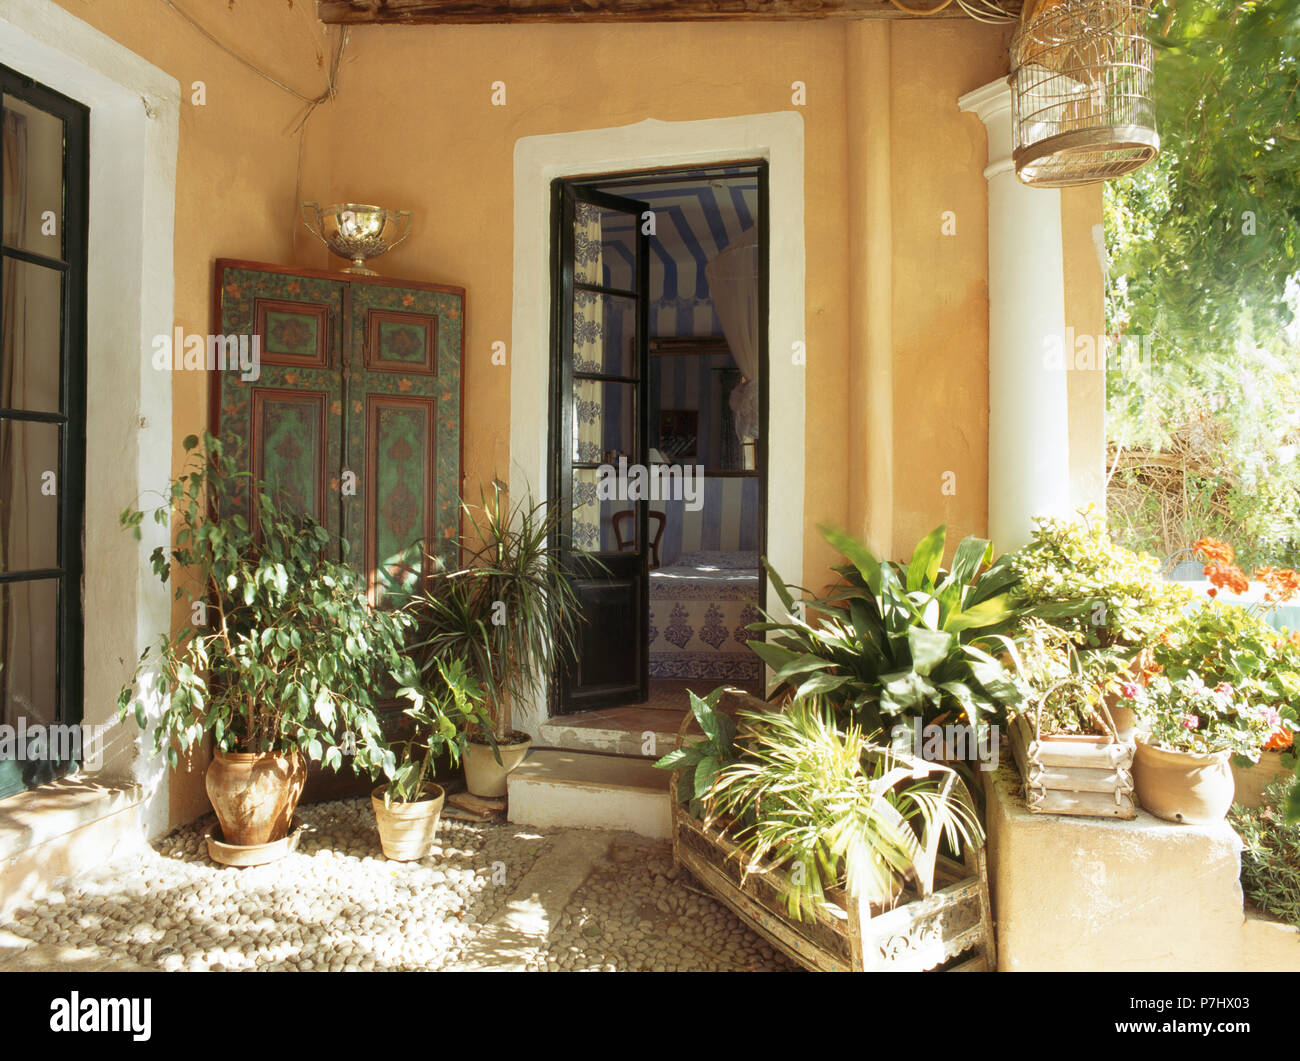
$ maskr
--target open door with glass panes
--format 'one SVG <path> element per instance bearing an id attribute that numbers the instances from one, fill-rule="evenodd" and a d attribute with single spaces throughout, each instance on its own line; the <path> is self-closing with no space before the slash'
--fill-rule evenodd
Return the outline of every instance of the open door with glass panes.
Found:
<path id="1" fill-rule="evenodd" d="M 602 496 L 601 480 L 622 479 L 617 472 L 648 463 L 647 384 L 648 302 L 648 239 L 643 221 L 648 204 L 559 181 L 554 185 L 555 329 L 551 426 L 552 499 L 564 508 L 563 561 L 583 610 L 575 662 L 560 679 L 554 708 L 559 714 L 645 700 L 648 694 L 648 501 Z M 628 548 L 620 550 L 614 527 L 616 518 Z"/>

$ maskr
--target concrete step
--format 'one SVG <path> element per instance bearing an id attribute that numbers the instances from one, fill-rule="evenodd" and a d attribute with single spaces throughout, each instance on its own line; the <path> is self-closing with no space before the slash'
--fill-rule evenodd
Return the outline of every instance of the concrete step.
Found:
<path id="1" fill-rule="evenodd" d="M 649 760 L 565 749 L 534 749 L 508 779 L 509 821 L 518 824 L 553 827 L 569 827 L 626 830 L 648 837 L 667 840 L 671 835 L 671 810 L 668 772 L 655 769 Z"/>
<path id="2" fill-rule="evenodd" d="M 571 716 L 572 721 L 560 716 L 549 719 L 540 726 L 540 744 L 556 748 L 642 758 L 653 761 L 672 750 L 676 745 L 680 717 L 668 712 L 647 712 L 652 717 L 642 724 L 631 726 L 624 724 L 594 725 L 582 715 Z"/>

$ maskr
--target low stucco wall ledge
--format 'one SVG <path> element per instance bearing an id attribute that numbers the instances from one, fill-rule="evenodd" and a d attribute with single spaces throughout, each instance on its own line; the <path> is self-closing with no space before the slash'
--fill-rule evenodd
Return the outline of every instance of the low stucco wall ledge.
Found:
<path id="1" fill-rule="evenodd" d="M 1025 806 L 1019 775 L 1011 765 L 985 775 L 990 883 L 997 930 L 999 969 L 1005 971 L 1209 971 L 1277 967 L 1272 958 L 1260 966 L 1255 944 L 1261 936 L 1259 926 L 1247 927 L 1240 881 L 1241 839 L 1225 821 L 1208 826 L 1176 825 L 1140 811 L 1133 821 L 1033 814 Z"/>

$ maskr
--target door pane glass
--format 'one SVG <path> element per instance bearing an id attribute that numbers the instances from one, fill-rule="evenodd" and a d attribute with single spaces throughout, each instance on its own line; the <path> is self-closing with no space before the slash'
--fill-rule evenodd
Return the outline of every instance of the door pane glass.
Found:
<path id="1" fill-rule="evenodd" d="M 575 281 L 631 291 L 635 289 L 636 245 L 639 219 L 633 214 L 608 210 L 593 204 L 578 202 L 575 206 Z"/>
<path id="2" fill-rule="evenodd" d="M 577 379 L 574 383 L 574 420 L 571 433 L 572 443 L 571 460 L 576 463 L 617 464 L 621 456 L 630 464 L 640 461 L 637 442 L 636 384 Z"/>
<path id="3" fill-rule="evenodd" d="M 63 274 L 55 269 L 6 258 L 0 271 L 0 407 L 41 412 L 60 412 L 61 314 Z"/>
<path id="4" fill-rule="evenodd" d="M 29 727 L 34 724 L 48 725 L 56 720 L 57 698 L 56 671 L 57 647 L 58 584 L 56 580 L 0 584 L 0 720 L 9 725 L 17 725 L 21 717 Z"/>
<path id="5" fill-rule="evenodd" d="M 58 530 L 59 526 L 58 483 L 60 427 L 54 424 L 0 419 L 0 572 L 17 572 L 58 567 Z"/>
<path id="6" fill-rule="evenodd" d="M 629 376 L 637 375 L 636 338 L 636 304 L 634 298 L 579 291 L 575 291 L 573 325 L 573 371 Z"/>
<path id="7" fill-rule="evenodd" d="M 2 158 L 3 172 L 3 243 L 55 258 L 62 258 L 64 221 L 63 187 L 64 121 L 60 118 L 6 94 L 3 98 Z"/>
<path id="8" fill-rule="evenodd" d="M 571 546 L 574 550 L 593 552 L 633 552 L 637 547 L 638 536 L 634 515 L 635 503 L 627 499 L 627 480 L 619 477 L 616 468 L 599 469 L 574 469 L 572 473 L 572 501 L 573 505 Z M 620 533 L 624 544 L 619 544 Z"/>

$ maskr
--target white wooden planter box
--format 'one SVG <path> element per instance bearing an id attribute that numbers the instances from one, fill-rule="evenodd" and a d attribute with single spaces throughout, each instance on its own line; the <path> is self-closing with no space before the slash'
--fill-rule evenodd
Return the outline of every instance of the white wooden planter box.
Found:
<path id="1" fill-rule="evenodd" d="M 1009 726 L 1012 750 L 1024 784 L 1026 806 L 1033 813 L 1134 819 L 1137 811 L 1132 775 L 1133 743 L 1117 741 L 1109 737 L 1061 735 L 1036 738 L 1033 728 L 1024 715 L 1018 715 Z"/>

